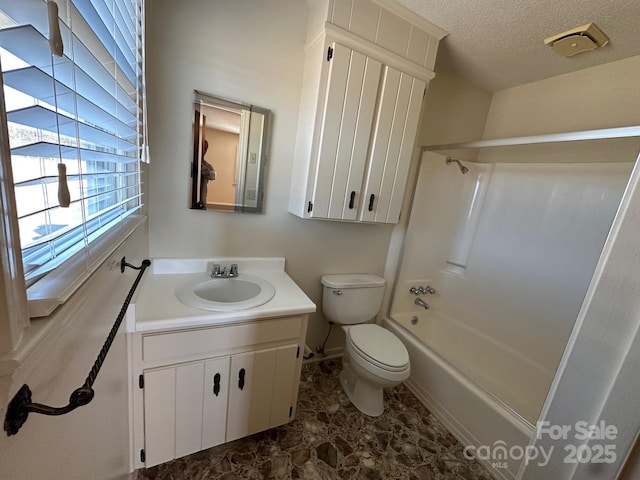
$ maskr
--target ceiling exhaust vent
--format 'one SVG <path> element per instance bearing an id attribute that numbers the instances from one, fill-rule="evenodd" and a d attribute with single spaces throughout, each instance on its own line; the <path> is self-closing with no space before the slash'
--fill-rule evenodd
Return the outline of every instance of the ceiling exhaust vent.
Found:
<path id="1" fill-rule="evenodd" d="M 593 22 L 573 29 L 568 31 L 545 39 L 544 43 L 561 56 L 568 57 L 581 53 L 603 47 L 609 42 L 609 39 Z"/>

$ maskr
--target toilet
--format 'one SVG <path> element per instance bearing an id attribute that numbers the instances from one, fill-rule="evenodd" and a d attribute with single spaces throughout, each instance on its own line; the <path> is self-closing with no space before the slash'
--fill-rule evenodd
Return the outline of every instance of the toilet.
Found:
<path id="1" fill-rule="evenodd" d="M 320 279 L 323 286 L 323 310 L 326 317 L 332 322 L 341 326 L 346 335 L 345 356 L 343 360 L 343 369 L 340 374 L 340 380 L 344 391 L 354 406 L 364 414 L 375 417 L 383 414 L 383 388 L 397 385 L 409 378 L 410 368 L 408 351 L 402 342 L 391 332 L 376 324 L 367 323 L 375 317 L 382 302 L 384 290 L 384 279 L 376 275 L 368 274 L 343 274 L 339 275 L 325 275 Z"/>

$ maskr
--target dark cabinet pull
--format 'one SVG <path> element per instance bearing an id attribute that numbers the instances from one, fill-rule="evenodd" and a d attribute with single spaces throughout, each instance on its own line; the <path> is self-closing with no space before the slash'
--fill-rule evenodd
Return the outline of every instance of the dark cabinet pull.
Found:
<path id="1" fill-rule="evenodd" d="M 354 191 L 352 191 L 350 195 L 349 208 L 349 209 L 353 209 L 354 207 L 356 192 Z"/>
<path id="2" fill-rule="evenodd" d="M 239 377 L 238 386 L 240 390 L 243 390 L 245 383 L 245 370 L 243 367 L 239 372 Z"/>
<path id="3" fill-rule="evenodd" d="M 216 373 L 214 376 L 213 383 L 214 381 L 213 388 L 213 393 L 216 395 L 214 396 L 218 396 L 220 391 L 220 377 L 221 379 L 220 373 Z"/>
<path id="4" fill-rule="evenodd" d="M 375 198 L 375 195 L 371 193 L 368 206 L 368 210 L 371 211 L 373 210 L 373 206 Z"/>

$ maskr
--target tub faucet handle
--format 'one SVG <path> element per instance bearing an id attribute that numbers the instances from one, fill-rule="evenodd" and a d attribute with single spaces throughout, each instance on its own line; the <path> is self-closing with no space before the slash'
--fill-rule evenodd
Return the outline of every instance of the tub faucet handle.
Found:
<path id="1" fill-rule="evenodd" d="M 419 287 L 412 286 L 409 291 L 412 294 L 417 295 L 426 294 L 430 294 L 432 295 L 436 293 L 436 290 L 432 287 L 429 285 L 425 285 L 427 286 L 417 286 Z"/>
<path id="2" fill-rule="evenodd" d="M 422 293 L 431 294 L 433 294 L 432 295 L 436 293 L 436 290 L 432 287 L 429 285 L 428 285 L 424 287 L 419 287 L 422 289 Z"/>

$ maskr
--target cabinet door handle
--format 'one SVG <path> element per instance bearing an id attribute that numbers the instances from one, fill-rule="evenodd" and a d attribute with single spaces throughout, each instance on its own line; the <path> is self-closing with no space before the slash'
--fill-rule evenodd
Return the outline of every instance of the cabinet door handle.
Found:
<path id="1" fill-rule="evenodd" d="M 243 390 L 245 383 L 245 369 L 243 368 L 239 370 L 239 377 L 238 386 L 240 390 Z"/>
<path id="2" fill-rule="evenodd" d="M 213 381 L 214 382 L 213 387 L 213 393 L 216 395 L 214 396 L 218 396 L 220 391 L 220 377 L 221 379 L 220 373 L 216 373 L 214 376 Z"/>
<path id="3" fill-rule="evenodd" d="M 372 211 L 373 209 L 374 202 L 375 198 L 375 195 L 371 193 L 368 206 L 368 211 Z"/>
<path id="4" fill-rule="evenodd" d="M 354 207 L 356 192 L 354 191 L 352 191 L 350 195 L 349 208 L 349 209 L 353 209 Z"/>

